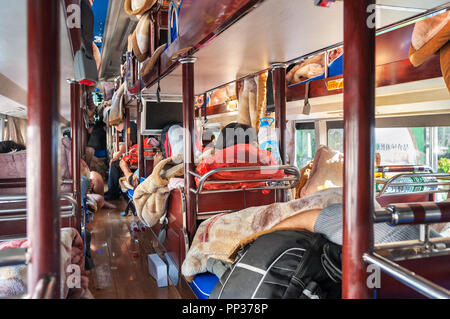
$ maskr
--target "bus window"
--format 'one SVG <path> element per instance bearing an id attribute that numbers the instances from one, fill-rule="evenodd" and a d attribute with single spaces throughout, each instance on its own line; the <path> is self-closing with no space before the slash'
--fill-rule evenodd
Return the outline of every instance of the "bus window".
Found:
<path id="1" fill-rule="evenodd" d="M 436 149 L 438 164 L 438 171 L 442 173 L 450 173 L 450 127 L 436 127 L 437 135 L 437 149 Z"/>
<path id="2" fill-rule="evenodd" d="M 327 136 L 328 146 L 333 149 L 343 153 L 344 147 L 343 145 L 344 137 L 343 123 L 340 121 L 328 121 L 327 124 Z"/>
<path id="3" fill-rule="evenodd" d="M 380 158 L 380 165 L 424 165 L 432 167 L 435 172 L 450 172 L 450 127 L 385 127 L 380 120 L 381 125 L 375 129 L 375 152 L 379 154 Z M 341 121 L 331 121 L 327 123 L 327 132 L 328 146 L 333 149 L 343 152 L 343 146 L 344 132 Z"/>
<path id="4" fill-rule="evenodd" d="M 315 153 L 315 130 L 314 123 L 296 123 L 296 147 L 297 167 L 301 168 L 307 165 L 310 161 L 314 159 Z"/>

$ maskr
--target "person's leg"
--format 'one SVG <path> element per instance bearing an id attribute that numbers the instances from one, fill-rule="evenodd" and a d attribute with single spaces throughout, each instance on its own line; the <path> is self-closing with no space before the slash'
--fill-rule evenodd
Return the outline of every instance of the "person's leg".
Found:
<path id="1" fill-rule="evenodd" d="M 81 176 L 81 184 L 80 182 L 81 188 L 81 197 L 82 203 L 84 198 L 85 198 L 90 185 L 90 181 L 87 177 L 83 176 Z"/>
<path id="2" fill-rule="evenodd" d="M 119 165 L 119 161 L 111 162 L 111 166 L 109 171 L 108 184 L 108 190 L 105 194 L 105 199 L 108 200 L 116 200 L 120 198 L 121 192 L 119 181 L 119 179 L 122 175 L 122 170 L 121 170 Z"/>
<path id="3" fill-rule="evenodd" d="M 94 156 L 95 150 L 94 148 L 90 147 L 86 147 L 85 151 L 85 155 L 86 163 L 91 170 L 92 168 L 92 160 Z"/>

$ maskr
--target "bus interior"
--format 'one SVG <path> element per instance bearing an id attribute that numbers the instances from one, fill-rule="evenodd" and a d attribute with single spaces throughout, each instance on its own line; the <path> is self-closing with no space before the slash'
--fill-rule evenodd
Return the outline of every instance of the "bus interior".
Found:
<path id="1" fill-rule="evenodd" d="M 450 1 L 438 0 L 15 0 L 0 11 L 0 298 L 51 299 L 317 299 L 450 298 Z M 286 252 L 301 251 L 300 260 L 310 258 L 306 266 Z M 304 269 L 314 272 L 309 278 Z"/>

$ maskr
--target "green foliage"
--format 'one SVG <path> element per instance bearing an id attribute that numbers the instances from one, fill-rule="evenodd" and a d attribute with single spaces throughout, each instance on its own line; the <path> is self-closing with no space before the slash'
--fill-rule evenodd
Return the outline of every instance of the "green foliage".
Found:
<path id="1" fill-rule="evenodd" d="M 442 158 L 438 160 L 438 162 L 439 172 L 446 173 L 450 173 L 450 158 Z"/>

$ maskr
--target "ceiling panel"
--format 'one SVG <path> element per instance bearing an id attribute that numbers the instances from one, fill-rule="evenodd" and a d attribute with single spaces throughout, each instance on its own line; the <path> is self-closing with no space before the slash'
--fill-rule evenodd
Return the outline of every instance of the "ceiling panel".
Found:
<path id="1" fill-rule="evenodd" d="M 27 69 L 27 39 L 26 0 L 15 0 L 6 6 L 2 6 L 0 10 L 0 75 L 3 79 L 0 83 L 0 93 L 3 97 L 0 100 L 0 113 L 9 113 L 22 117 L 26 116 Z M 70 119 L 70 91 L 66 79 L 74 77 L 73 68 L 73 60 L 64 17 L 61 10 L 60 55 L 61 53 L 60 70 L 60 103 L 61 113 L 66 119 Z"/>
<path id="2" fill-rule="evenodd" d="M 285 62 L 324 48 L 343 41 L 343 2 L 338 2 L 330 8 L 315 7 L 311 1 L 273 0 L 266 0 L 257 8 L 229 28 L 195 54 L 198 59 L 195 65 L 195 94 L 199 94 L 232 81 L 268 68 L 272 62 Z M 449 1 L 435 0 L 412 0 L 380 0 L 376 3 L 387 7 L 378 7 L 377 12 L 378 27 L 382 27 L 418 14 L 426 10 L 450 3 Z M 179 67 L 161 81 L 162 93 L 173 94 L 181 94 L 181 68 Z M 147 91 L 154 93 L 157 87 L 154 86 Z"/>

